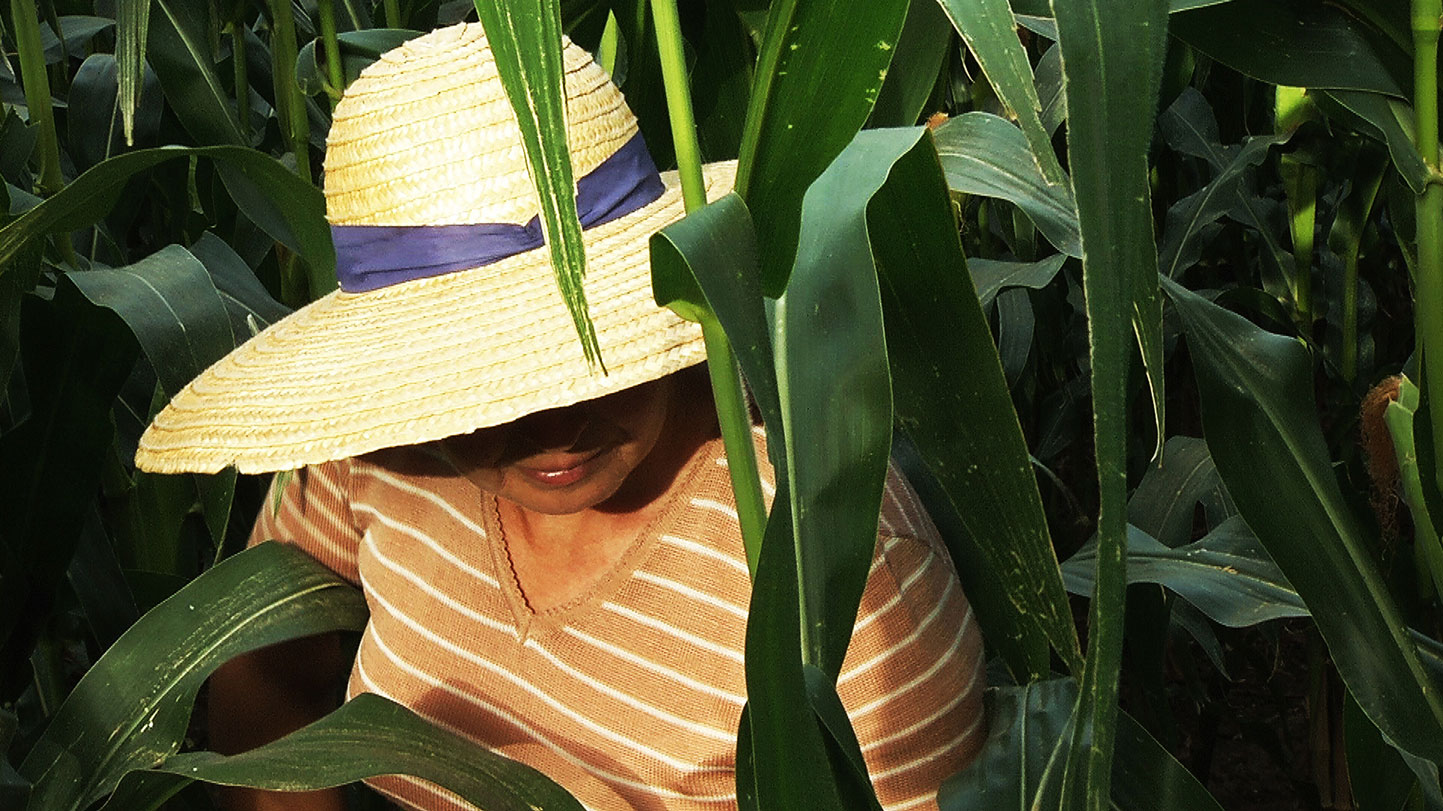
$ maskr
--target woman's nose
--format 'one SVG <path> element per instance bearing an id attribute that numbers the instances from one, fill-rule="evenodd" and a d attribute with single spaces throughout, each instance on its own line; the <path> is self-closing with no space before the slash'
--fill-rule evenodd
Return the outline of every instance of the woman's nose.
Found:
<path id="1" fill-rule="evenodd" d="M 564 450 L 572 447 L 591 420 L 583 408 L 572 406 L 536 412 L 517 421 L 517 432 L 523 440 L 541 450 Z"/>

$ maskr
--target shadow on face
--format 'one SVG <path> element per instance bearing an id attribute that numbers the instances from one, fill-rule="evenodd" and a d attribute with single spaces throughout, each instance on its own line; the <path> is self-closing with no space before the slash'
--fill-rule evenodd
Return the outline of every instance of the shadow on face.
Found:
<path id="1" fill-rule="evenodd" d="M 595 508 L 611 513 L 640 510 L 662 495 L 693 452 L 717 430 L 705 377 L 688 370 L 596 399 L 531 414 L 516 421 L 443 440 L 439 445 L 456 469 L 479 488 L 528 511 L 552 515 L 572 514 Z"/>

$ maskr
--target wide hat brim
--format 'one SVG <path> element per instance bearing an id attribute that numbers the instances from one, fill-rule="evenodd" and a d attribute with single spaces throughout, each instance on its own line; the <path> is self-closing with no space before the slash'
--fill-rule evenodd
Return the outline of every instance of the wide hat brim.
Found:
<path id="1" fill-rule="evenodd" d="M 272 325 L 209 368 L 174 397 L 141 438 L 135 463 L 147 471 L 213 473 L 232 465 L 244 474 L 288 470 L 396 446 L 422 443 L 508 422 L 537 411 L 566 406 L 648 382 L 701 362 L 706 357 L 699 327 L 656 305 L 652 295 L 648 243 L 651 234 L 684 216 L 677 174 L 662 173 L 666 191 L 654 202 L 624 217 L 582 232 L 588 261 L 584 287 L 606 372 L 588 363 L 557 285 L 547 246 L 521 253 L 486 266 L 398 284 L 365 293 L 333 292 Z M 705 166 L 709 200 L 732 190 L 735 162 Z"/>

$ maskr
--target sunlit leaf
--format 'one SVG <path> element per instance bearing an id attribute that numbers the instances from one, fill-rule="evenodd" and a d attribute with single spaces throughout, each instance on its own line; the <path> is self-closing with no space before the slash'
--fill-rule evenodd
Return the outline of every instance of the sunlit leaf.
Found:
<path id="1" fill-rule="evenodd" d="M 797 576 L 793 550 L 787 462 L 770 327 L 764 311 L 751 224 L 745 204 L 732 193 L 662 230 L 652 240 L 654 289 L 660 304 L 712 310 L 723 325 L 768 426 L 768 451 L 773 456 L 777 490 L 754 585 L 747 634 L 747 656 L 748 702 L 739 733 L 737 776 L 740 806 L 751 811 L 778 803 L 795 805 L 832 797 L 837 808 L 848 793 L 837 786 L 849 773 L 833 774 L 829 751 L 816 715 L 809 707 L 808 688 L 801 660 Z"/>
<path id="2" fill-rule="evenodd" d="M 659 305 L 670 306 L 679 301 L 711 309 L 720 321 L 730 339 L 743 374 L 767 425 L 770 451 L 786 447 L 781 428 L 781 411 L 774 366 L 771 330 L 764 307 L 757 264 L 754 232 L 746 205 L 734 192 L 660 231 L 652 238 L 654 291 Z M 785 462 L 779 459 L 780 475 L 785 476 Z M 657 250 L 663 242 L 669 247 L 666 251 Z"/>
<path id="3" fill-rule="evenodd" d="M 116 0 L 116 51 L 115 60 L 118 66 L 118 90 L 116 103 L 121 119 L 124 139 L 127 144 L 134 143 L 135 117 L 140 104 L 145 76 L 145 69 L 150 22 L 151 0 Z"/>
<path id="4" fill-rule="evenodd" d="M 779 296 L 795 258 L 803 197 L 810 185 L 845 148 L 869 116 L 883 84 L 904 23 L 907 0 L 876 0 L 862 4 L 841 0 L 777 0 L 771 4 L 743 136 L 736 187 L 753 214 L 761 253 L 764 291 L 771 296 Z"/>
<path id="5" fill-rule="evenodd" d="M 1017 632 L 1016 638 L 992 640 L 1018 678 L 1042 678 L 1050 669 L 1048 646 L 1055 648 L 1070 668 L 1079 662 L 1079 649 L 1028 453 L 986 320 L 971 285 L 951 214 L 945 204 L 946 186 L 921 135 L 914 147 L 892 167 L 889 182 L 878 191 L 867 212 L 872 248 L 878 268 L 897 419 L 947 501 L 943 507 L 966 528 L 947 537 L 949 548 L 979 613 Z M 1015 584 L 998 593 L 986 579 Z"/>
<path id="6" fill-rule="evenodd" d="M 589 316 L 582 281 L 585 271 L 585 256 L 575 199 L 576 192 L 565 127 L 564 67 L 561 50 L 561 23 L 558 0 L 516 0 L 504 3 L 476 0 L 476 5 L 496 67 L 517 119 L 525 154 L 538 197 L 541 225 L 547 241 L 560 292 L 570 312 L 586 359 L 594 363 L 605 364 Z"/>
<path id="7" fill-rule="evenodd" d="M 1025 137 L 1017 127 L 1004 119 L 987 113 L 971 112 L 951 119 L 935 130 L 937 149 L 950 188 L 955 191 L 1007 200 L 1022 209 L 1053 246 L 1068 256 L 1080 257 L 1082 251 L 1078 227 L 1077 208 L 1069 185 L 1050 186 L 1035 164 Z"/>
<path id="8" fill-rule="evenodd" d="M 1228 519 L 1199 540 L 1171 549 L 1135 527 L 1128 526 L 1128 583 L 1156 583 L 1169 589 L 1205 613 L 1212 620 L 1228 627 L 1244 627 L 1279 618 L 1308 616 L 1302 601 L 1240 517 Z M 1062 564 L 1062 572 L 1069 591 L 1086 596 L 1092 591 L 1096 546 L 1091 542 Z"/>
<path id="9" fill-rule="evenodd" d="M 204 751 L 171 756 L 159 768 L 172 774 L 228 785 L 290 791 L 328 788 L 386 774 L 410 774 L 451 790 L 475 806 L 490 811 L 581 811 L 581 804 L 556 783 L 537 770 L 430 723 L 406 707 L 374 693 L 361 693 L 327 716 L 270 744 L 228 757 Z"/>
<path id="10" fill-rule="evenodd" d="M 766 519 L 766 509 L 752 432 L 752 411 L 738 374 L 738 364 L 750 370 L 757 399 L 764 400 L 775 425 L 779 425 L 775 375 L 760 291 L 755 236 L 745 205 L 733 192 L 658 232 L 651 237 L 652 287 L 657 303 L 700 325 L 706 347 L 708 369 L 746 553 L 749 573 L 755 576 Z M 726 322 L 721 321 L 707 297 L 716 295 L 726 313 Z M 778 429 L 774 434 L 778 454 L 785 446 Z"/>
<path id="11" fill-rule="evenodd" d="M 367 616 L 361 593 L 296 548 L 269 542 L 233 556 L 189 584 L 134 624 L 82 678 L 19 769 L 35 785 L 30 808 L 52 811 L 83 808 L 111 791 L 128 770 L 153 767 L 179 749 L 198 689 L 216 667 L 233 656 L 281 641 L 338 629 L 360 630 Z"/>
<path id="12" fill-rule="evenodd" d="M 896 51 L 867 124 L 868 128 L 917 125 L 920 115 L 927 112 L 924 108 L 937 83 L 939 72 L 948 53 L 953 32 L 941 4 L 933 0 L 910 0 L 907 15 L 896 46 Z"/>
<path id="13" fill-rule="evenodd" d="M 1067 180 L 1053 150 L 1049 134 L 1041 118 L 1042 108 L 1034 82 L 1033 72 L 1025 48 L 1017 35 L 1013 15 L 1007 0 L 940 0 L 953 25 L 976 57 L 993 89 L 1015 116 L 1030 148 L 1032 160 L 1048 184 L 1056 186 L 1066 185 Z"/>
<path id="14" fill-rule="evenodd" d="M 803 663 L 799 655 L 801 647 L 797 572 L 787 480 L 780 475 L 752 593 L 746 632 L 745 663 L 748 696 L 739 733 L 737 775 L 739 806 L 744 811 L 768 811 L 773 808 L 856 808 L 861 798 L 851 796 L 852 806 L 846 804 L 830 765 L 824 734 L 809 703 Z"/>
<path id="15" fill-rule="evenodd" d="M 813 185 L 804 200 L 797 257 L 786 291 L 777 304 L 773 338 L 790 480 L 802 603 L 804 657 L 834 678 L 840 670 L 874 547 L 892 424 L 892 401 L 877 276 L 867 216 L 870 202 L 887 180 L 892 167 L 918 146 L 920 130 L 862 131 Z M 818 411 L 816 403 L 829 403 L 827 411 Z M 930 160 L 925 144 L 920 152 Z"/>

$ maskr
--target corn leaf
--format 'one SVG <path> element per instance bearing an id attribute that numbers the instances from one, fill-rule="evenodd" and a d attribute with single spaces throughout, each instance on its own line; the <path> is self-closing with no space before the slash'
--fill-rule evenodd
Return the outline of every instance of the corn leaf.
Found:
<path id="1" fill-rule="evenodd" d="M 941 811 L 961 811 L 978 808 L 1012 811 L 1057 807 L 1059 774 L 1058 755 L 1064 748 L 1078 696 L 1077 682 L 1070 678 L 1058 678 L 1017 686 L 988 689 L 987 696 L 989 726 L 988 739 L 976 761 L 968 769 L 946 781 L 938 793 L 938 803 Z"/>
<path id="2" fill-rule="evenodd" d="M 173 110 L 187 131 L 201 145 L 244 144 L 232 98 L 227 94 L 213 64 L 207 28 L 210 24 L 206 5 L 180 0 L 124 0 L 120 5 L 122 48 L 117 57 L 120 63 L 122 94 L 120 102 L 123 115 L 130 100 L 132 82 L 139 84 L 142 58 L 149 61 Z M 142 19 L 148 21 L 148 38 L 142 43 L 137 36 Z M 141 10 L 151 2 L 155 7 Z"/>
<path id="3" fill-rule="evenodd" d="M 116 7 L 117 28 L 116 37 L 116 61 L 119 67 L 117 104 L 122 121 L 123 133 L 127 145 L 133 143 L 135 117 L 144 84 L 144 75 L 151 6 L 151 0 L 118 0 Z"/>
<path id="4" fill-rule="evenodd" d="M 167 395 L 174 396 L 182 387 L 235 346 L 225 308 L 203 264 L 183 247 L 173 244 L 130 266 L 71 274 L 68 278 L 94 305 L 110 309 L 125 320 L 150 361 Z"/>
<path id="5" fill-rule="evenodd" d="M 1054 0 L 1068 109 L 1068 155 L 1079 219 L 1089 341 L 1094 424 L 1094 444 L 1099 484 L 1099 549 L 1096 586 L 1090 609 L 1088 654 L 1080 682 L 1079 709 L 1067 756 L 1060 808 L 1102 811 L 1109 802 L 1126 588 L 1127 384 L 1131 359 L 1130 332 L 1136 336 L 1152 397 L 1156 454 L 1163 448 L 1162 334 L 1147 162 L 1166 41 L 1167 7 L 1163 0 Z"/>
<path id="6" fill-rule="evenodd" d="M 410 774 L 451 790 L 475 806 L 490 811 L 581 811 L 582 805 L 564 789 L 537 770 L 433 724 L 411 710 L 379 694 L 361 693 L 327 716 L 272 743 L 229 757 L 209 752 L 186 753 L 169 757 L 159 769 L 169 774 L 234 786 L 246 786 L 281 791 L 299 791 L 333 787 L 385 774 Z"/>
<path id="7" fill-rule="evenodd" d="M 1079 233 L 1077 208 L 1070 185 L 1049 185 L 1035 164 L 1025 137 L 1018 128 L 1000 117 L 988 113 L 973 112 L 951 119 L 935 131 L 937 147 L 949 187 L 955 191 L 1007 200 L 1022 209 L 1053 246 L 1069 256 L 1080 257 L 1082 251 Z"/>
<path id="8" fill-rule="evenodd" d="M 941 0 L 941 4 L 956 29 L 976 57 L 997 95 L 1014 113 L 1027 142 L 1032 160 L 1049 185 L 1065 185 L 1067 180 L 1052 148 L 1050 136 L 1041 119 L 1042 108 L 1034 82 L 1033 72 L 1024 47 L 1017 34 L 1012 11 L 1007 0 Z"/>
<path id="9" fill-rule="evenodd" d="M 107 215 L 120 199 L 121 192 L 132 177 L 165 161 L 192 156 L 208 157 L 230 167 L 221 176 L 232 184 L 238 206 L 249 218 L 275 239 L 300 254 L 315 272 L 335 286 L 335 254 L 325 216 L 323 194 L 268 155 L 240 146 L 226 145 L 194 148 L 168 146 L 134 151 L 113 157 L 89 169 L 51 197 L 0 228 L 0 276 L 12 270 L 15 257 L 29 242 L 54 234 L 89 227 Z"/>
<path id="10" fill-rule="evenodd" d="M 5 517 L 0 542 L 0 666 L 0 677 L 30 680 L 29 653 L 39 629 L 23 619 L 28 601 L 52 594 L 59 587 L 88 515 L 87 510 L 101 481 L 103 463 L 114 433 L 109 417 L 111 404 L 134 363 L 136 348 L 124 325 L 113 314 L 92 308 L 73 287 L 62 281 L 51 302 L 29 295 L 20 313 L 19 336 L 23 349 L 21 361 L 30 399 L 29 416 L 0 438 L 0 510 Z"/>
<path id="11" fill-rule="evenodd" d="M 742 138 L 736 187 L 753 214 L 761 257 L 764 292 L 776 298 L 785 287 L 797 250 L 802 200 L 810 185 L 846 146 L 868 118 L 885 79 L 906 16 L 907 0 L 878 0 L 862 4 L 841 0 L 778 0 L 771 5 Z"/>
<path id="12" fill-rule="evenodd" d="M 1022 287 L 1039 290 L 1050 284 L 1056 278 L 1067 258 L 1064 254 L 1056 254 L 1035 262 L 1018 262 L 997 260 L 971 259 L 966 262 L 981 306 L 984 310 L 988 309 L 1001 291 Z"/>
<path id="13" fill-rule="evenodd" d="M 944 782 L 937 798 L 941 811 L 968 811 L 972 809 L 1015 811 L 1056 808 L 1059 797 L 1061 743 L 1066 741 L 1078 695 L 1077 681 L 1069 678 L 1056 678 L 1026 685 L 992 688 L 988 690 L 989 736 L 978 759 L 968 769 Z M 1114 773 L 1115 790 L 1111 800 L 1117 811 L 1222 811 L 1206 789 L 1132 718 L 1124 713 L 1120 717 Z"/>
<path id="14" fill-rule="evenodd" d="M 1427 166 L 1414 143 L 1413 125 L 1415 114 L 1411 106 L 1402 100 L 1371 92 L 1336 89 L 1321 91 L 1322 98 L 1331 101 L 1359 119 L 1356 124 L 1361 131 L 1372 131 L 1375 136 L 1386 143 L 1394 165 L 1401 176 L 1415 194 L 1422 194 L 1428 182 L 1429 174 Z"/>
<path id="15" fill-rule="evenodd" d="M 511 3 L 476 0 L 475 4 L 504 87 L 516 116 L 529 169 L 537 191 L 540 220 L 549 247 L 559 289 L 572 316 L 585 358 L 605 369 L 582 286 L 586 260 L 575 200 L 576 191 L 567 138 L 560 9 L 557 0 L 515 0 Z"/>
<path id="16" fill-rule="evenodd" d="M 1217 123 L 1206 101 L 1196 89 L 1189 87 L 1159 116 L 1159 130 L 1170 145 L 1182 152 L 1205 158 L 1215 174 L 1203 188 L 1175 203 L 1168 212 L 1158 261 L 1160 272 L 1175 279 L 1200 259 L 1212 224 L 1237 208 L 1251 209 L 1253 205 L 1247 182 L 1249 170 L 1267 159 L 1272 147 L 1285 143 L 1292 134 L 1250 137 L 1239 146 L 1225 147 L 1218 143 Z M 1269 267 L 1280 268 L 1280 249 L 1275 249 Z M 1263 217 L 1254 209 L 1247 218 L 1255 223 L 1263 223 Z M 1270 235 L 1270 229 L 1263 227 L 1260 231 Z"/>
<path id="17" fill-rule="evenodd" d="M 82 678 L 20 767 L 20 773 L 34 784 L 29 808 L 35 811 L 79 810 L 114 790 L 127 771 L 152 767 L 176 752 L 181 744 L 198 690 L 214 668 L 233 656 L 280 641 L 338 629 L 359 630 L 367 619 L 364 601 L 359 592 L 295 547 L 269 542 L 233 556 L 185 586 L 130 628 Z"/>
<path id="18" fill-rule="evenodd" d="M 1236 0 L 1182 11 L 1170 19 L 1170 33 L 1214 59 L 1242 73 L 1268 83 L 1295 87 L 1364 90 L 1405 98 L 1403 82 L 1409 80 L 1407 66 L 1384 61 L 1373 46 L 1361 20 L 1330 4 L 1294 4 L 1260 0 Z"/>
<path id="19" fill-rule="evenodd" d="M 1165 288 L 1181 317 L 1200 391 L 1203 425 L 1210 452 L 1243 517 L 1310 609 L 1344 683 L 1368 716 L 1395 745 L 1436 764 L 1443 763 L 1443 700 L 1424 668 L 1401 615 L 1373 561 L 1365 534 L 1337 484 L 1313 410 L 1311 363 L 1303 346 L 1295 340 L 1263 331 L 1246 320 L 1173 283 L 1165 281 Z"/>
<path id="20" fill-rule="evenodd" d="M 938 75 L 950 49 L 952 31 L 942 6 L 934 0 L 911 0 L 895 53 L 866 128 L 916 125 L 937 83 Z"/>
<path id="21" fill-rule="evenodd" d="M 1171 549 L 1136 527 L 1129 526 L 1127 569 L 1128 583 L 1157 583 L 1176 593 L 1217 623 L 1230 627 L 1244 627 L 1275 619 L 1309 615 L 1300 598 L 1240 516 L 1228 519 L 1199 540 Z M 1096 555 L 1096 543 L 1089 542 L 1061 566 L 1069 592 L 1084 595 L 1092 592 Z"/>
<path id="22" fill-rule="evenodd" d="M 880 282 L 897 420 L 940 489 L 946 502 L 933 507 L 956 516 L 965 529 L 946 538 L 969 593 L 987 603 L 976 610 L 1018 629 L 1016 638 L 991 640 L 1019 680 L 1041 678 L 1050 673 L 1049 645 L 1070 668 L 1079 665 L 1080 651 L 1023 435 L 997 357 L 997 351 L 971 282 L 948 204 L 946 185 L 925 137 L 919 139 L 869 204 L 868 221 Z M 984 579 L 998 579 L 1012 584 L 993 600 Z"/>

